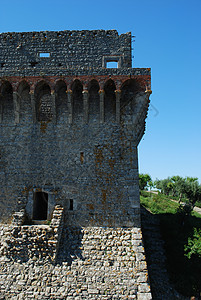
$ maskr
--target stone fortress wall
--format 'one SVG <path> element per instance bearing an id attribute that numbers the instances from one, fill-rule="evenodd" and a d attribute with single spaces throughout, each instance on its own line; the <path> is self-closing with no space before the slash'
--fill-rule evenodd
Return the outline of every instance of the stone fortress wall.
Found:
<path id="1" fill-rule="evenodd" d="M 63 297 L 71 299 L 150 299 L 150 290 L 147 280 L 146 264 L 142 244 L 140 224 L 140 212 L 138 178 L 138 161 L 137 148 L 145 129 L 145 120 L 149 104 L 150 86 L 150 69 L 131 69 L 131 33 L 119 35 L 115 30 L 89 31 L 37 32 L 27 33 L 0 33 L 0 74 L 1 78 L 0 95 L 0 134 L 1 138 L 0 153 L 1 164 L 0 173 L 1 190 L 0 195 L 0 222 L 2 222 L 2 246 L 0 250 L 3 261 L 7 261 L 8 268 L 2 268 L 2 276 L 10 273 L 13 258 L 17 269 L 23 264 L 24 271 L 31 263 L 38 264 L 47 259 L 48 255 L 42 255 L 41 247 L 33 237 L 35 231 L 41 241 L 47 240 L 51 231 L 47 227 L 54 228 L 55 206 L 63 209 L 60 234 L 55 233 L 56 252 L 53 260 L 60 263 L 59 272 L 73 274 L 81 268 L 83 273 L 73 279 L 72 284 L 62 285 Z M 41 297 L 50 297 L 57 299 L 59 292 L 50 283 L 50 294 L 48 285 L 40 289 L 33 287 L 27 277 L 21 290 L 23 295 L 26 288 Z M 23 224 L 14 223 L 16 212 L 25 212 Z M 25 260 L 21 254 L 30 242 L 29 248 L 34 250 Z M 111 61 L 117 62 L 117 68 L 109 69 L 106 64 Z M 9 285 L 16 289 L 16 282 L 11 278 Z M 9 291 L 5 289 L 1 292 L 9 298 Z M 75 298 L 76 288 L 79 284 L 79 292 Z M 10 245 L 14 245 L 13 256 Z M 96 268 L 100 271 L 99 277 Z"/>
<path id="2" fill-rule="evenodd" d="M 24 71 L 26 75 L 30 74 L 34 74 L 35 71 L 41 71 L 41 69 L 52 72 L 53 70 L 57 70 L 78 68 L 82 69 L 91 68 L 105 68 L 107 60 L 117 61 L 120 68 L 131 68 L 131 33 L 129 33 L 118 35 L 117 30 L 98 30 L 84 31 L 56 31 L 13 33 L 4 33 L 0 34 L 0 71 L 4 74 L 8 75 L 10 70 L 13 76 L 13 70 L 16 74 Z M 50 59 L 43 59 L 44 52 L 48 57 Z"/>

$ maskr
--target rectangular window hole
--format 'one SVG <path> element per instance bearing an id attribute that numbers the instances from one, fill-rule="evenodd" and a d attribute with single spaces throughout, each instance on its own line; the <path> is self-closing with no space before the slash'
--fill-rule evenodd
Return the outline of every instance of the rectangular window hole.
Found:
<path id="1" fill-rule="evenodd" d="M 34 193 L 33 206 L 33 220 L 47 220 L 48 202 L 48 194 L 44 192 L 36 192 Z"/>
<path id="2" fill-rule="evenodd" d="M 44 58 L 50 57 L 50 53 L 46 52 L 42 53 L 39 53 L 39 57 Z"/>
<path id="3" fill-rule="evenodd" d="M 30 62 L 31 67 L 35 67 L 38 63 L 39 62 Z"/>
<path id="4" fill-rule="evenodd" d="M 106 68 L 118 68 L 118 62 L 116 61 L 108 61 L 106 64 Z"/>
<path id="5" fill-rule="evenodd" d="M 84 162 L 84 153 L 82 152 L 80 152 L 80 161 L 82 165 Z"/>
<path id="6" fill-rule="evenodd" d="M 73 199 L 70 199 L 69 206 L 69 210 L 73 211 Z"/>

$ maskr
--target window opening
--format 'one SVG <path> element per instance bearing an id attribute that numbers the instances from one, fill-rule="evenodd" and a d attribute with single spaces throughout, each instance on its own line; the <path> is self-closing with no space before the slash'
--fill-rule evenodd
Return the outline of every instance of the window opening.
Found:
<path id="1" fill-rule="evenodd" d="M 48 193 L 42 192 L 36 192 L 34 193 L 33 210 L 33 220 L 47 220 L 48 202 Z"/>
<path id="2" fill-rule="evenodd" d="M 118 62 L 116 61 L 109 61 L 108 63 L 107 61 L 106 68 L 118 68 Z"/>
<path id="3" fill-rule="evenodd" d="M 70 199 L 69 211 L 70 209 L 72 212 L 73 208 L 73 199 Z"/>
<path id="4" fill-rule="evenodd" d="M 84 153 L 82 152 L 80 152 L 80 161 L 82 165 L 84 161 Z"/>
<path id="5" fill-rule="evenodd" d="M 50 53 L 46 52 L 47 53 L 39 53 L 39 57 L 43 58 L 50 57 Z"/>
<path id="6" fill-rule="evenodd" d="M 35 67 L 38 63 L 39 62 L 30 62 L 31 67 Z"/>

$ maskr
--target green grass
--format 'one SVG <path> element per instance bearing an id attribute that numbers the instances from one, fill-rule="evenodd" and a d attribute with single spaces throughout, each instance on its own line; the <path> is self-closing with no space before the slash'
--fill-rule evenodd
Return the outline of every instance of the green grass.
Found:
<path id="1" fill-rule="evenodd" d="M 168 213 L 172 213 L 172 214 L 176 213 L 179 206 L 179 204 L 174 202 L 170 200 L 164 195 L 159 193 L 160 194 L 155 194 L 143 191 L 141 193 L 140 200 L 141 204 L 146 208 L 150 210 L 152 213 L 157 214 Z"/>
<path id="2" fill-rule="evenodd" d="M 178 291 L 185 296 L 198 296 L 201 292 L 201 259 L 193 255 L 190 260 L 185 256 L 184 247 L 188 242 L 188 238 L 193 236 L 193 228 L 201 228 L 201 215 L 193 211 L 189 217 L 177 211 L 179 204 L 172 201 L 162 194 L 151 194 L 146 192 L 142 192 L 140 197 L 142 205 L 152 213 L 157 215 L 160 221 L 160 227 L 163 238 L 165 242 L 165 247 L 167 259 L 167 268 L 172 282 Z"/>
<path id="3" fill-rule="evenodd" d="M 151 204 L 149 200 L 152 199 L 157 203 L 153 204 L 152 202 L 152 209 L 155 206 L 156 211 L 152 211 L 153 213 L 157 213 L 157 206 L 160 211 L 164 206 L 164 208 L 171 209 L 177 208 L 180 205 L 175 203 L 170 200 L 172 199 L 178 201 L 179 199 L 179 197 L 167 196 L 160 193 L 159 192 L 157 198 L 156 196 L 157 194 L 152 193 L 145 191 L 141 191 L 141 202 L 143 205 L 144 206 L 148 208 L 150 204 Z M 187 203 L 189 199 L 183 198 L 182 197 L 181 202 Z M 196 206 L 201 208 L 201 202 L 196 202 L 195 205 Z M 145 202 L 149 201 L 148 202 L 148 203 Z"/>

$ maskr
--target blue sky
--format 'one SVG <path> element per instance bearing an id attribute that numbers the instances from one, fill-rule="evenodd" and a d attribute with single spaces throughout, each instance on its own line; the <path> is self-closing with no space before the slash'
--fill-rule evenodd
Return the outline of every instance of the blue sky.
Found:
<path id="1" fill-rule="evenodd" d="M 131 31 L 134 36 L 135 34 L 133 67 L 152 67 L 152 87 L 151 104 L 147 121 L 146 132 L 139 146 L 139 168 L 141 173 L 148 173 L 154 178 L 163 178 L 174 175 L 198 177 L 201 183 L 201 58 L 201 0 L 130 0 L 122 1 L 116 0 L 104 1 L 85 0 L 69 1 L 60 0 L 54 1 L 40 0 L 11 0 L 6 2 L 2 1 L 0 13 L 0 32 L 55 30 L 110 29 L 117 29 L 119 33 Z"/>

